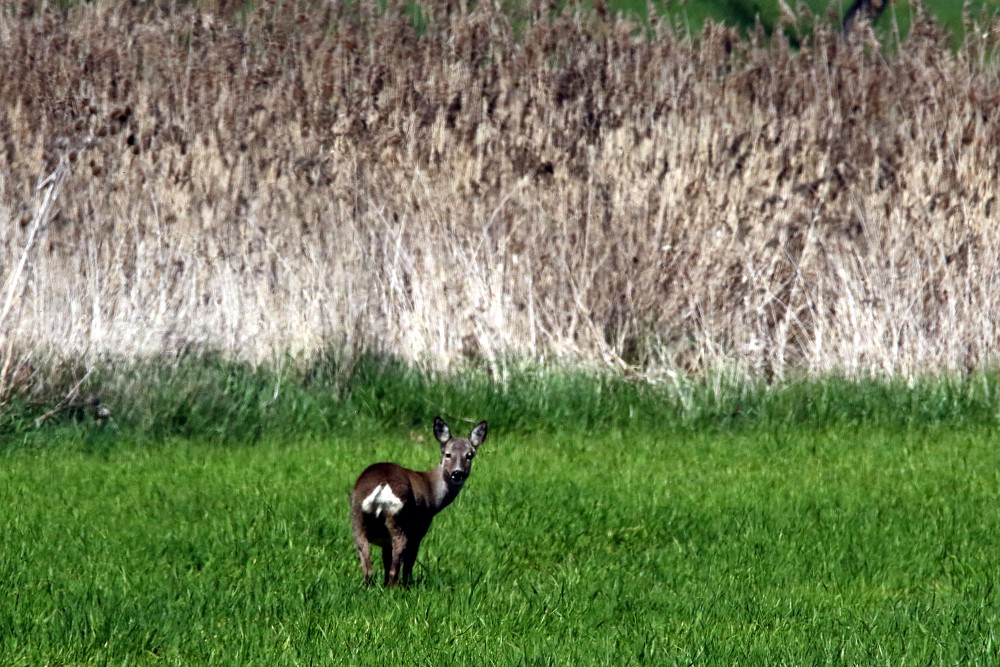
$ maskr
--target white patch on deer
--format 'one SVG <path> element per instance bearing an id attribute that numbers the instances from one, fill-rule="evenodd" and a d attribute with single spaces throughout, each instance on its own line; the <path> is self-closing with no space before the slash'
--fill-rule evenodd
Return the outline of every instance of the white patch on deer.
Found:
<path id="1" fill-rule="evenodd" d="M 374 514 L 377 518 L 384 512 L 388 515 L 392 516 L 398 513 L 403 507 L 403 501 L 394 495 L 388 483 L 381 483 L 362 501 L 361 506 L 362 511 L 367 514 Z"/>

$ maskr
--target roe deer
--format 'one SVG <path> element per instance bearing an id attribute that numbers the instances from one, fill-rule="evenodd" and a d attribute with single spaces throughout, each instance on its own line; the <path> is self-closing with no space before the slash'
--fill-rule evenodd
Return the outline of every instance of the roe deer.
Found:
<path id="1" fill-rule="evenodd" d="M 888 6 L 890 0 L 854 0 L 845 14 L 842 24 L 842 33 L 849 33 L 858 23 L 860 19 L 866 19 L 870 25 L 875 23 Z"/>
<path id="2" fill-rule="evenodd" d="M 419 547 L 435 515 L 450 504 L 458 495 L 469 474 L 476 451 L 486 438 L 488 425 L 484 420 L 473 428 L 468 438 L 452 438 L 449 427 L 443 419 L 435 416 L 433 431 L 441 447 L 441 463 L 435 468 L 425 472 L 414 471 L 393 463 L 376 463 L 364 470 L 355 483 L 350 495 L 351 517 L 354 538 L 365 582 L 370 584 L 372 573 L 370 544 L 381 546 L 385 585 L 409 584 Z"/>

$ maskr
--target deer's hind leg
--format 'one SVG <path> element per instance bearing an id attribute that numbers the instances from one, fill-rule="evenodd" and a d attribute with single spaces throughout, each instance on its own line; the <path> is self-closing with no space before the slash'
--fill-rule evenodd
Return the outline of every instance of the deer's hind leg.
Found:
<path id="1" fill-rule="evenodd" d="M 384 576 L 383 577 L 383 585 L 388 586 L 390 581 L 391 561 L 391 548 L 388 544 L 381 547 L 381 552 Z"/>
<path id="2" fill-rule="evenodd" d="M 407 550 L 408 539 L 405 533 L 396 523 L 393 516 L 387 516 L 386 521 L 386 526 L 391 541 L 383 546 L 383 564 L 385 575 L 385 582 L 387 586 L 394 586 L 399 584 L 401 572 L 404 567 L 404 556 Z"/>
<path id="3" fill-rule="evenodd" d="M 413 572 L 419 549 L 421 540 L 410 537 L 402 556 L 402 560 L 401 581 L 404 586 L 408 586 L 412 582 Z"/>
<path id="4" fill-rule="evenodd" d="M 363 519 L 359 513 L 352 513 L 352 528 L 354 540 L 360 563 L 364 579 L 364 584 L 370 584 L 372 575 L 371 546 L 363 524 Z"/>

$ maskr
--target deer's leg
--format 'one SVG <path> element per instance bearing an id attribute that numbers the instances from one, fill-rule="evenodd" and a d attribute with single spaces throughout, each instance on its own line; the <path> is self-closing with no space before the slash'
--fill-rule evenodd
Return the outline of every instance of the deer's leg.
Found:
<path id="1" fill-rule="evenodd" d="M 390 543 L 382 546 L 381 551 L 384 575 L 383 583 L 387 587 L 390 583 L 392 560 L 392 551 Z"/>
<path id="2" fill-rule="evenodd" d="M 356 548 L 359 558 L 365 584 L 369 584 L 372 576 L 372 568 L 370 548 L 370 544 L 364 530 L 361 519 L 357 516 L 352 516 L 352 523 L 354 539 Z"/>
<path id="3" fill-rule="evenodd" d="M 406 550 L 407 540 L 405 533 L 396 524 L 393 516 L 387 516 L 386 524 L 391 540 L 390 544 L 383 547 L 383 563 L 386 568 L 386 584 L 393 587 L 399 583 L 400 573 L 403 561 L 403 555 Z"/>
<path id="4" fill-rule="evenodd" d="M 420 545 L 420 540 L 413 540 L 411 539 L 407 545 L 402 557 L 402 566 L 401 579 L 404 586 L 408 586 L 412 580 L 413 570 Z"/>
<path id="5" fill-rule="evenodd" d="M 356 544 L 365 585 L 372 583 L 371 582 L 372 574 L 372 566 L 370 549 L 370 545 L 366 540 L 361 543 Z"/>

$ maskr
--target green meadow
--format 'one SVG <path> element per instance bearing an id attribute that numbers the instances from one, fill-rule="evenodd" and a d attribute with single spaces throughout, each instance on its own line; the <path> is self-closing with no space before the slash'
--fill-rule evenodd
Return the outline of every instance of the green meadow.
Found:
<path id="1" fill-rule="evenodd" d="M 1000 455 L 996 435 L 995 378 L 916 385 L 805 383 L 783 390 L 694 390 L 686 399 L 623 381 L 569 376 L 498 388 L 474 373 L 449 381 L 391 369 L 357 374 L 351 397 L 340 401 L 344 417 L 299 424 L 299 434 L 255 413 L 251 384 L 212 405 L 192 403 L 192 413 L 244 411 L 225 434 L 179 435 L 177 425 L 145 423 L 133 405 L 135 430 L 119 421 L 102 428 L 67 417 L 18 440 L 8 437 L 0 461 L 0 662 L 6 665 L 601 664 L 803 665 L 997 664 L 1000 596 L 995 586 L 1000 570 Z M 418 469 L 435 465 L 438 450 L 429 429 L 436 405 L 404 399 L 413 389 L 428 400 L 460 405 L 450 417 L 455 432 L 467 431 L 462 418 L 491 418 L 491 429 L 463 495 L 437 518 L 420 553 L 412 588 L 363 587 L 348 524 L 347 492 L 366 464 L 387 458 Z"/>

